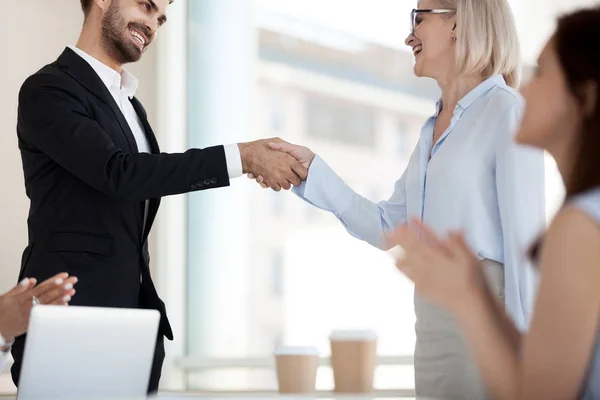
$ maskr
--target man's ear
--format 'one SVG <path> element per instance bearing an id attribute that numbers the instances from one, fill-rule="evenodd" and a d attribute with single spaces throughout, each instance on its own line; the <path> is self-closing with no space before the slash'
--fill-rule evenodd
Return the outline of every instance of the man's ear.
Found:
<path id="1" fill-rule="evenodd" d="M 112 0 L 94 0 L 92 7 L 97 7 L 102 13 L 103 14 L 107 11 L 110 6 Z"/>

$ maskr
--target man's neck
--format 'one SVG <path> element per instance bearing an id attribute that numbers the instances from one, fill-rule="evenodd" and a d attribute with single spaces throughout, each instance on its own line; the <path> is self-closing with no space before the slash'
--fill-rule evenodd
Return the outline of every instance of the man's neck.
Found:
<path id="1" fill-rule="evenodd" d="M 101 39 L 100 29 L 93 29 L 93 27 L 84 27 L 78 40 L 76 47 L 93 57 L 114 70 L 120 74 L 122 70 L 122 65 L 117 62 L 107 54 L 102 45 L 102 37 Z"/>

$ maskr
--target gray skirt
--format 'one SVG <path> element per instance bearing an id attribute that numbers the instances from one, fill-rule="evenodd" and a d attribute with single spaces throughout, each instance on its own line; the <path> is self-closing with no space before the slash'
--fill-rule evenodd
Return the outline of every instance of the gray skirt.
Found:
<path id="1" fill-rule="evenodd" d="M 416 293 L 414 299 L 416 318 L 416 342 L 414 358 L 415 376 L 415 388 L 417 396 L 454 400 L 486 400 L 491 398 L 488 393 L 472 356 L 461 332 L 451 316 L 444 310 L 439 307 L 428 302 Z M 483 260 L 482 265 L 491 291 L 504 303 L 504 272 L 502 264 L 488 260 Z"/>

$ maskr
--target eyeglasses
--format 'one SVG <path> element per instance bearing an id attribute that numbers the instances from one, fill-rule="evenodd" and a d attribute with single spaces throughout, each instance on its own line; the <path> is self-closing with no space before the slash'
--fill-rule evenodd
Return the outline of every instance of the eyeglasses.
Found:
<path id="1" fill-rule="evenodd" d="M 457 10 L 443 9 L 413 9 L 411 13 L 411 34 L 413 34 L 414 36 L 416 26 L 422 21 L 417 21 L 418 15 L 422 13 L 435 14 L 449 14 L 457 12 L 455 11 Z"/>

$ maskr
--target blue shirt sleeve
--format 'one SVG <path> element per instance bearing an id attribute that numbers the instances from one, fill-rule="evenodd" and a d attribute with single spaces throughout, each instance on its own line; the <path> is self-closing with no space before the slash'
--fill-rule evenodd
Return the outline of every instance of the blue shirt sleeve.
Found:
<path id="1" fill-rule="evenodd" d="M 529 325 L 537 286 L 537 273 L 528 261 L 527 248 L 533 239 L 544 229 L 546 217 L 545 198 L 545 172 L 543 151 L 515 144 L 514 135 L 519 127 L 523 109 L 519 106 L 510 108 L 497 131 L 501 134 L 496 151 L 496 185 L 503 240 L 506 308 L 520 330 L 526 330 Z"/>
<path id="2" fill-rule="evenodd" d="M 391 231 L 398 225 L 406 222 L 407 216 L 406 201 L 405 172 L 396 183 L 394 192 L 389 200 L 375 203 L 354 192 L 325 162 L 322 158 L 316 155 L 310 167 L 307 180 L 293 190 L 296 195 L 314 206 L 332 213 L 340 220 L 348 232 L 355 237 L 367 242 L 376 247 L 384 250 L 388 248 L 385 239 L 385 234 Z"/>

